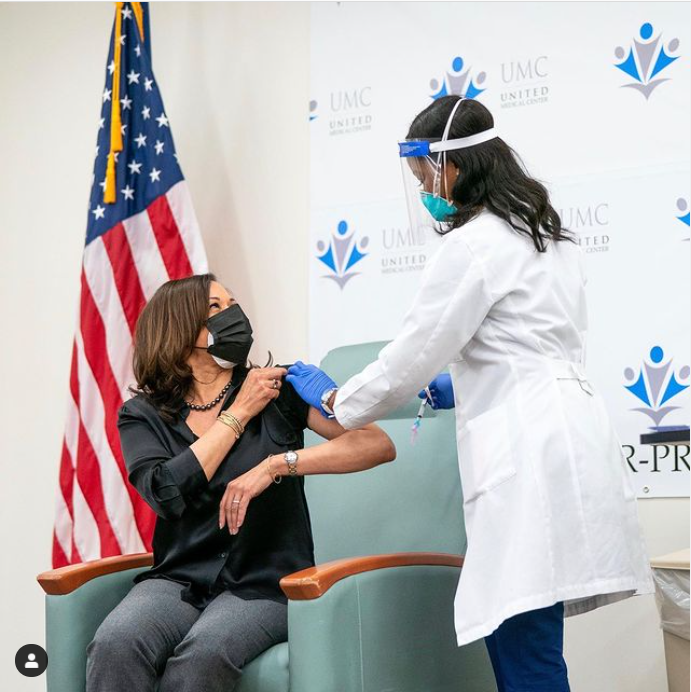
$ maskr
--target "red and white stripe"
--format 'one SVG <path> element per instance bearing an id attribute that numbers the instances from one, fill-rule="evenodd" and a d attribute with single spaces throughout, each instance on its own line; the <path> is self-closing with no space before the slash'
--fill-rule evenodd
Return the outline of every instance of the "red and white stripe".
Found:
<path id="1" fill-rule="evenodd" d="M 84 251 L 80 303 L 72 358 L 66 427 L 60 469 L 53 544 L 53 566 L 57 567 L 111 555 L 150 551 L 155 515 L 128 481 L 116 426 L 118 409 L 129 395 L 128 387 L 134 383 L 132 372 L 132 352 L 134 328 L 141 309 L 158 287 L 166 281 L 208 271 L 206 254 L 186 183 L 182 180 L 155 201 L 144 211 L 124 221 L 87 245 Z"/>

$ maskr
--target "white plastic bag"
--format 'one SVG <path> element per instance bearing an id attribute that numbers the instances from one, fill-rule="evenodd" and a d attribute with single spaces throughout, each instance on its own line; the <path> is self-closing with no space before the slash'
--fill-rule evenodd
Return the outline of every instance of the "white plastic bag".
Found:
<path id="1" fill-rule="evenodd" d="M 674 634 L 689 641 L 689 616 L 690 598 L 689 594 L 690 582 L 688 570 L 663 569 L 653 569 L 653 574 L 656 585 L 656 598 L 661 620 L 661 626 L 664 631 Z"/>

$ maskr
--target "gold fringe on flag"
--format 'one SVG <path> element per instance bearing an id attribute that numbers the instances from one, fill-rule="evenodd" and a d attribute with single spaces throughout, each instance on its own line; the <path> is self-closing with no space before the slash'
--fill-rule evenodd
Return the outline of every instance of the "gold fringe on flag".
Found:
<path id="1" fill-rule="evenodd" d="M 132 2 L 131 5 L 133 9 L 139 31 L 139 35 L 142 42 L 146 41 L 145 40 L 143 18 L 143 10 L 140 2 Z"/>
<path id="2" fill-rule="evenodd" d="M 114 41 L 114 68 L 112 84 L 112 93 L 110 139 L 110 148 L 108 156 L 106 175 L 106 184 L 104 190 L 104 203 L 116 203 L 116 195 L 115 152 L 121 151 L 123 147 L 121 126 L 120 103 L 119 96 L 121 53 L 122 15 L 123 2 L 116 2 Z"/>
<path id="3" fill-rule="evenodd" d="M 110 147 L 107 161 L 106 176 L 106 184 L 104 190 L 104 203 L 116 203 L 116 180 L 115 153 L 121 151 L 123 147 L 121 114 L 119 94 L 121 63 L 122 10 L 125 3 L 121 2 L 116 2 L 114 41 L 114 54 L 113 58 L 114 66 L 112 85 L 112 92 L 110 138 Z M 131 2 L 135 17 L 141 42 L 145 41 L 143 9 L 140 2 Z"/>

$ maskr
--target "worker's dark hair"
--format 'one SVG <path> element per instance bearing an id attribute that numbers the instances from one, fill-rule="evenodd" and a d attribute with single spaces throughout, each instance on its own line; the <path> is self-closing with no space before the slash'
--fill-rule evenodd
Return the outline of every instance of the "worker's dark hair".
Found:
<path id="1" fill-rule="evenodd" d="M 459 168 L 459 174 L 451 191 L 451 198 L 458 211 L 441 224 L 438 232 L 442 234 L 464 225 L 485 208 L 506 221 L 518 232 L 531 237 L 538 251 L 545 252 L 545 241 L 551 238 L 557 241 L 566 240 L 576 242 L 572 232 L 562 227 L 561 220 L 550 202 L 548 193 L 544 185 L 529 176 L 519 156 L 499 137 L 474 146 L 446 152 L 446 160 Z M 451 112 L 460 96 L 445 96 L 436 100 L 415 117 L 407 134 L 408 139 L 440 140 Z M 464 99 L 456 111 L 447 139 L 464 137 L 482 132 L 494 126 L 494 120 L 489 110 L 477 100 Z"/>

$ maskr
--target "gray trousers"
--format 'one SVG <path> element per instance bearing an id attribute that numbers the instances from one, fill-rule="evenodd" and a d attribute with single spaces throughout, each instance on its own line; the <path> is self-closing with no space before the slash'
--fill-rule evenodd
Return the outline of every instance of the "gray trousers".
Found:
<path id="1" fill-rule="evenodd" d="M 245 664 L 273 645 L 287 640 L 287 605 L 269 600 L 245 600 L 226 592 L 220 593 L 202 612 L 179 598 L 184 585 L 157 577 L 137 583 L 102 623 L 87 648 L 86 692 L 154 692 L 156 679 L 160 676 L 158 692 L 231 692 L 235 687 Z"/>

